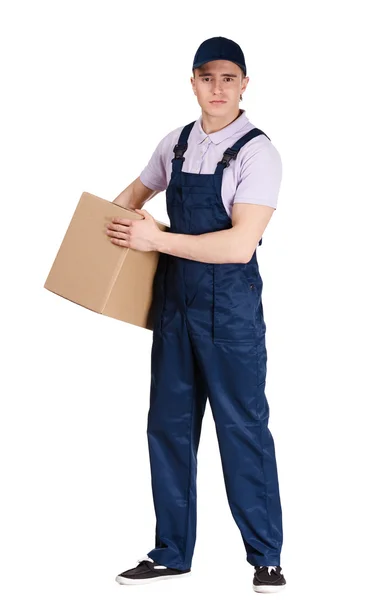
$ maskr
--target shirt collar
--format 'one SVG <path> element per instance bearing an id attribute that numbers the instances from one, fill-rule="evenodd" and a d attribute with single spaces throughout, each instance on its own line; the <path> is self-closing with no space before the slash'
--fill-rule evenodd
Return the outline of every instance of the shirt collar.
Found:
<path id="1" fill-rule="evenodd" d="M 202 114 L 198 119 L 194 125 L 194 130 L 196 137 L 196 143 L 201 144 L 208 136 L 214 144 L 218 144 L 221 142 L 237 133 L 239 130 L 243 129 L 248 121 L 244 108 L 242 111 L 238 118 L 220 130 L 209 134 L 205 133 L 203 129 L 201 124 L 202 120 Z"/>

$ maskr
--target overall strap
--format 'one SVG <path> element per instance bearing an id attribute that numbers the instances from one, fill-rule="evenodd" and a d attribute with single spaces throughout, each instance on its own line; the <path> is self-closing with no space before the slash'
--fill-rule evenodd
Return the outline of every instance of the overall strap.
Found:
<path id="1" fill-rule="evenodd" d="M 222 175 L 224 168 L 228 167 L 231 159 L 235 159 L 240 149 L 247 143 L 254 138 L 260 135 L 265 135 L 270 141 L 270 139 L 263 131 L 258 128 L 254 128 L 234 143 L 233 146 L 226 149 L 221 160 L 217 164 L 215 175 Z"/>
<path id="2" fill-rule="evenodd" d="M 187 141 L 190 133 L 196 121 L 194 121 L 183 127 L 179 137 L 178 143 L 174 146 L 173 150 L 176 156 L 172 160 L 172 173 L 179 172 L 183 169 L 182 168 L 183 162 L 185 159 L 183 155 L 187 149 L 188 145 Z"/>
<path id="3" fill-rule="evenodd" d="M 235 159 L 241 147 L 242 147 L 252 139 L 260 135 L 265 135 L 270 141 L 270 139 L 263 131 L 258 128 L 254 128 L 243 136 L 233 144 L 233 146 L 226 149 L 221 160 L 217 164 L 215 172 L 215 175 L 222 177 L 224 169 L 228 167 L 231 159 Z M 258 241 L 258 245 L 262 245 L 262 238 Z"/>

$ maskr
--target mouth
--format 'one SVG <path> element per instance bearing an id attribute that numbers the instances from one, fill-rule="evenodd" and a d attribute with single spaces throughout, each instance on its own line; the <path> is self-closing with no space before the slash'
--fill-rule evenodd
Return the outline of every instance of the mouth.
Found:
<path id="1" fill-rule="evenodd" d="M 227 102 L 225 101 L 221 100 L 223 101 L 212 101 L 209 103 L 213 104 L 217 104 L 215 105 L 219 104 L 223 104 Z"/>

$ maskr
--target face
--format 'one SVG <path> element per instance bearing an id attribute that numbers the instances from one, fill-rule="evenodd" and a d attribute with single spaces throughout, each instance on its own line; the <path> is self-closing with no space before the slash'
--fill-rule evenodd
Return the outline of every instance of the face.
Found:
<path id="1" fill-rule="evenodd" d="M 202 109 L 208 113 L 214 115 L 227 113 L 238 109 L 241 94 L 245 91 L 249 80 L 244 74 L 242 70 L 239 66 L 232 62 L 224 60 L 216 60 L 207 63 L 198 68 L 194 69 L 195 77 L 190 78 L 193 90 Z"/>

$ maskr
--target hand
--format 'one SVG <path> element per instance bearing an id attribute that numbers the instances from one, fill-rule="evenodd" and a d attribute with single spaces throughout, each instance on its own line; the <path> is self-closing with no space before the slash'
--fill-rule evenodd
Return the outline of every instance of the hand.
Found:
<path id="1" fill-rule="evenodd" d="M 117 245 L 141 251 L 153 251 L 157 249 L 157 242 L 161 233 L 153 217 L 145 210 L 135 209 L 135 212 L 144 216 L 144 219 L 138 220 L 133 220 L 122 218 L 113 218 L 111 223 L 108 222 L 106 234 L 111 237 L 111 242 Z"/>

